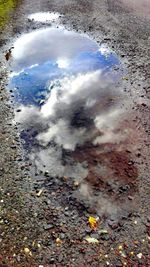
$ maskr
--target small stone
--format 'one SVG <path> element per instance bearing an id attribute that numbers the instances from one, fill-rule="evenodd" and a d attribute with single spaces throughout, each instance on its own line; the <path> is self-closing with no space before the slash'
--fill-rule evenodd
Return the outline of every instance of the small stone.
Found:
<path id="1" fill-rule="evenodd" d="M 59 238 L 57 238 L 56 241 L 57 246 L 60 246 L 62 244 L 62 240 Z"/>
<path id="2" fill-rule="evenodd" d="M 137 253 L 137 257 L 140 259 L 141 259 L 143 255 L 141 254 L 143 253 L 139 253 L 138 255 Z"/>
<path id="3" fill-rule="evenodd" d="M 44 226 L 44 230 L 49 230 L 55 227 L 53 226 L 55 225 L 49 224 L 45 224 Z"/>
<path id="4" fill-rule="evenodd" d="M 116 265 L 116 267 L 122 267 L 122 263 L 121 262 L 117 262 Z"/>
<path id="5" fill-rule="evenodd" d="M 112 221 L 109 220 L 108 223 L 109 226 L 114 230 L 118 228 L 118 222 Z"/>
<path id="6" fill-rule="evenodd" d="M 45 171 L 44 175 L 45 177 L 49 177 L 49 171 Z"/>
<path id="7" fill-rule="evenodd" d="M 78 187 L 79 186 L 79 182 L 77 181 L 75 181 L 74 184 L 75 187 Z"/>
<path id="8" fill-rule="evenodd" d="M 58 257 L 58 261 L 59 263 L 62 262 L 63 258 L 63 255 L 61 253 Z"/>
<path id="9" fill-rule="evenodd" d="M 150 224 L 150 217 L 148 217 L 147 220 Z"/>
<path id="10" fill-rule="evenodd" d="M 29 248 L 25 247 L 27 248 L 24 248 L 24 252 L 27 254 L 30 254 L 30 252 Z"/>
<path id="11" fill-rule="evenodd" d="M 55 259 L 53 258 L 51 258 L 47 261 L 51 264 L 53 264 L 55 261 Z"/>
<path id="12" fill-rule="evenodd" d="M 61 233 L 60 236 L 61 239 L 64 239 L 65 238 L 65 234 L 63 233 Z"/>
<path id="13" fill-rule="evenodd" d="M 12 149 L 16 149 L 16 145 L 12 145 L 10 146 Z"/>
<path id="14" fill-rule="evenodd" d="M 90 235 L 92 236 L 91 237 L 95 239 L 99 239 L 99 235 L 95 233 L 94 233 Z"/>
<path id="15" fill-rule="evenodd" d="M 134 199 L 132 195 L 131 197 L 129 194 L 128 198 L 129 200 L 133 200 Z"/>
<path id="16" fill-rule="evenodd" d="M 41 188 L 37 194 L 37 197 L 40 197 L 43 192 L 43 188 L 42 190 Z"/>
<path id="17" fill-rule="evenodd" d="M 51 200 L 47 199 L 46 198 L 45 202 L 47 205 L 51 205 Z"/>

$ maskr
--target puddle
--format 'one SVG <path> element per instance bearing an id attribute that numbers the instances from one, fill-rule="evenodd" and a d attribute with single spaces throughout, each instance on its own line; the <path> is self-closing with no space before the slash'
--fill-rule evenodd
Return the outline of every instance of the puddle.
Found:
<path id="1" fill-rule="evenodd" d="M 110 70 L 114 66 L 119 64 L 119 61 L 114 53 L 110 52 L 107 48 L 103 46 L 99 47 L 95 42 L 90 39 L 85 35 L 81 35 L 61 29 L 49 28 L 47 29 L 40 30 L 24 35 L 16 41 L 14 50 L 12 54 L 14 59 L 12 67 L 13 71 L 11 77 L 10 88 L 17 88 L 15 91 L 16 101 L 22 104 L 33 104 L 40 105 L 39 101 L 45 101 L 45 97 L 50 93 L 51 87 L 56 87 L 56 82 L 58 85 L 58 80 L 61 81 L 66 77 L 71 79 L 80 74 L 84 74 L 96 71 L 97 70 L 105 72 L 109 72 L 107 79 L 110 78 Z"/>
<path id="2" fill-rule="evenodd" d="M 28 19 L 38 22 L 54 22 L 58 21 L 61 16 L 60 14 L 56 12 L 57 13 L 51 12 L 37 12 L 39 13 L 34 13 L 29 15 L 28 18 Z"/>
<path id="3" fill-rule="evenodd" d="M 102 44 L 99 48 L 97 43 L 90 39 L 87 35 L 83 35 L 62 29 L 50 28 L 38 30 L 24 35 L 17 40 L 14 45 L 12 67 L 13 71 L 10 78 L 9 89 L 13 90 L 14 100 L 16 106 L 15 121 L 20 124 L 21 137 L 24 141 L 24 146 L 30 159 L 35 166 L 36 172 L 43 172 L 48 171 L 50 176 L 57 177 L 71 177 L 80 183 L 80 195 L 89 199 L 92 203 L 91 198 L 99 204 L 103 198 L 104 203 L 110 202 L 110 187 L 113 187 L 111 197 L 114 199 L 120 187 L 126 183 L 130 184 L 131 182 L 128 178 L 132 176 L 132 184 L 137 174 L 135 169 L 128 165 L 129 157 L 126 151 L 128 146 L 127 139 L 129 132 L 125 123 L 126 115 L 122 107 L 123 103 L 123 98 L 119 83 L 120 82 L 121 68 L 119 60 L 115 54 Z M 94 198 L 93 188 L 99 191 L 99 197 Z M 107 186 L 110 177 L 111 177 L 109 186 Z M 105 196 L 102 196 L 105 187 Z M 120 162 L 120 170 L 117 162 Z M 129 187 L 132 192 L 133 186 Z"/>

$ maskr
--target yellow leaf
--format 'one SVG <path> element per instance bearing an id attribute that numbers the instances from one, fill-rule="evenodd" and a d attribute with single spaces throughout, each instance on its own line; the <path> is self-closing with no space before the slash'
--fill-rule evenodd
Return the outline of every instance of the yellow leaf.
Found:
<path id="1" fill-rule="evenodd" d="M 92 230 L 96 230 L 98 224 L 96 218 L 90 216 L 88 221 L 90 226 Z"/>

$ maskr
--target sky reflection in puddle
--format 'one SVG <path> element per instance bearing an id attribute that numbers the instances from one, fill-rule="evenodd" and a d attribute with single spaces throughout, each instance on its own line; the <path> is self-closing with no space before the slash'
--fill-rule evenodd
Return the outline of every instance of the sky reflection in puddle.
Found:
<path id="1" fill-rule="evenodd" d="M 16 88 L 15 93 L 15 101 L 26 105 L 30 104 L 39 105 L 45 100 L 46 95 L 50 93 L 50 89 L 53 85 L 54 81 L 63 79 L 65 77 L 70 77 L 74 75 L 83 74 L 98 70 L 105 72 L 107 72 L 115 65 L 120 64 L 115 54 L 111 52 L 103 46 L 99 48 L 97 44 L 85 35 L 81 35 L 64 30 L 48 28 L 48 29 L 39 30 L 22 36 L 21 38 L 16 41 L 13 53 L 14 61 L 12 66 L 14 71 L 11 75 L 11 81 L 10 88 Z"/>
<path id="2" fill-rule="evenodd" d="M 36 13 L 33 13 L 28 16 L 28 19 L 32 20 L 36 22 L 53 22 L 58 21 L 60 16 L 61 16 L 59 13 L 55 12 L 56 13 L 52 12 L 40 12 Z"/>
<path id="3" fill-rule="evenodd" d="M 48 170 L 50 175 L 59 177 L 66 176 L 76 178 L 81 184 L 81 190 L 86 183 L 84 179 L 91 174 L 95 180 L 96 161 L 98 166 L 102 164 L 105 171 L 101 178 L 110 177 L 115 179 L 116 177 L 105 158 L 112 157 L 114 162 L 118 164 L 118 160 L 121 156 L 122 146 L 123 142 L 126 138 L 126 130 L 122 132 L 121 125 L 123 120 L 124 112 L 121 107 L 122 101 L 122 93 L 117 85 L 120 75 L 120 63 L 115 53 L 113 53 L 104 45 L 100 46 L 86 35 L 83 35 L 62 29 L 50 28 L 35 31 L 24 35 L 16 41 L 12 55 L 13 57 L 12 67 L 13 71 L 10 78 L 9 89 L 13 89 L 16 109 L 20 109 L 16 114 L 15 118 L 16 122 L 20 123 L 21 132 L 21 136 L 24 140 L 24 145 L 28 152 L 29 157 L 35 165 L 37 172 Z M 111 154 L 114 149 L 116 154 Z M 86 151 L 88 149 L 88 158 Z M 117 73 L 114 69 L 118 69 Z"/>
<path id="4" fill-rule="evenodd" d="M 119 66 L 119 61 L 115 54 L 103 45 L 99 46 L 86 35 L 81 35 L 77 33 L 62 29 L 52 28 L 45 28 L 21 36 L 15 43 L 12 55 L 13 57 L 12 67 L 13 71 L 10 78 L 9 89 L 13 89 L 16 108 L 20 109 L 19 113 L 16 112 L 16 121 L 21 122 L 22 128 L 22 135 L 29 150 L 38 149 L 52 147 L 52 144 L 60 150 L 64 149 L 73 151 L 79 146 L 89 141 L 96 145 L 100 140 L 105 143 L 105 139 L 116 138 L 112 133 L 114 126 L 109 126 L 109 130 L 105 138 L 102 133 L 99 135 L 100 127 L 103 128 L 106 121 L 115 121 L 120 111 L 116 110 L 116 100 L 111 100 L 118 95 L 116 88 L 117 75 L 113 70 L 114 67 Z"/>

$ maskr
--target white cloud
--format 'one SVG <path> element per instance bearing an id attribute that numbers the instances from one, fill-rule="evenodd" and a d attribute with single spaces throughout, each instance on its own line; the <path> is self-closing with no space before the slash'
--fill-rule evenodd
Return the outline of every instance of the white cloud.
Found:
<path id="1" fill-rule="evenodd" d="M 25 68 L 31 66 L 35 64 L 42 64 L 48 60 L 56 62 L 62 67 L 66 66 L 71 59 L 77 56 L 80 52 L 84 51 L 98 51 L 98 45 L 86 35 L 83 34 L 81 35 L 77 33 L 69 31 L 60 28 L 58 29 L 49 27 L 45 29 L 39 29 L 34 31 L 30 33 L 24 34 L 18 39 L 16 41 L 14 45 L 14 49 L 12 51 L 12 55 L 15 60 L 14 64 L 14 68 L 20 71 L 20 67 Z"/>

